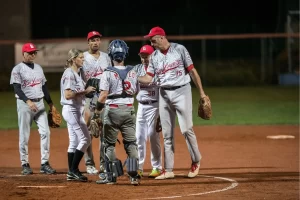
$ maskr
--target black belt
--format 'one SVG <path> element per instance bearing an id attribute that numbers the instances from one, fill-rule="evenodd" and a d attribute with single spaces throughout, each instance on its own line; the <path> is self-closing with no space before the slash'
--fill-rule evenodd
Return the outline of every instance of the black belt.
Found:
<path id="1" fill-rule="evenodd" d="M 170 87 L 161 87 L 162 89 L 167 90 L 174 90 L 178 89 L 187 85 L 186 83 L 185 85 Z"/>
<path id="2" fill-rule="evenodd" d="M 37 98 L 35 99 L 28 99 L 33 102 L 38 102 L 44 98 Z"/>
<path id="3" fill-rule="evenodd" d="M 141 101 L 138 103 L 144 104 L 142 105 L 147 105 L 152 104 L 157 102 L 159 101 Z"/>

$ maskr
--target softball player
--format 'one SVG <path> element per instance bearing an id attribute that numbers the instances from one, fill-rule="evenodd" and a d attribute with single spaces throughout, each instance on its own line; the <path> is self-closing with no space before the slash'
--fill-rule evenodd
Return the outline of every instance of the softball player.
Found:
<path id="1" fill-rule="evenodd" d="M 19 149 L 22 168 L 22 174 L 25 175 L 32 174 L 33 172 L 29 165 L 28 152 L 28 144 L 30 133 L 30 128 L 33 120 L 37 125 L 40 136 L 41 152 L 41 166 L 40 173 L 53 174 L 57 172 L 51 167 L 49 163 L 50 141 L 50 128 L 49 130 L 47 115 L 43 99 L 48 103 L 51 110 L 53 106 L 53 103 L 46 85 L 46 79 L 42 67 L 34 62 L 38 51 L 34 44 L 30 43 L 27 43 L 22 46 L 23 61 L 15 66 L 12 71 L 11 74 L 10 84 L 13 84 L 16 99 L 18 116 L 19 136 Z"/>
<path id="2" fill-rule="evenodd" d="M 158 99 L 159 91 L 157 86 L 153 84 L 148 85 L 140 84 L 140 89 L 136 97 L 138 102 L 138 106 L 136 124 L 136 133 L 138 149 L 139 159 L 139 166 L 140 174 L 143 175 L 143 168 L 145 160 L 146 154 L 146 146 L 148 137 L 150 138 L 151 152 L 151 157 L 152 171 L 149 175 L 149 177 L 157 177 L 160 173 L 162 169 L 161 162 L 162 159 L 161 156 L 160 137 L 159 132 L 156 132 L 156 122 L 159 115 L 158 105 L 159 107 Z M 142 64 L 136 66 L 137 75 L 142 76 L 146 74 L 147 68 L 149 63 L 149 59 L 154 50 L 152 46 L 148 45 L 144 45 L 140 50 L 139 55 L 141 59 Z"/>
<path id="3" fill-rule="evenodd" d="M 121 40 L 113 40 L 108 47 L 109 54 L 113 61 L 114 67 L 108 67 L 104 72 L 101 79 L 100 86 L 101 93 L 97 103 L 97 114 L 100 110 L 104 109 L 103 120 L 104 140 L 105 146 L 105 156 L 107 161 L 106 168 L 106 177 L 97 181 L 98 184 L 115 184 L 118 176 L 123 174 L 115 173 L 123 170 L 118 161 L 115 154 L 115 144 L 117 141 L 117 136 L 119 131 L 121 132 L 123 139 L 123 144 L 129 159 L 127 168 L 127 172 L 130 177 L 131 184 L 138 185 L 140 181 L 140 178 L 138 174 L 138 156 L 135 132 L 135 113 L 133 105 L 134 101 L 133 95 L 136 93 L 138 84 L 137 79 L 136 72 L 132 66 L 124 66 L 124 61 L 128 53 L 128 48 L 126 43 Z"/>
<path id="4" fill-rule="evenodd" d="M 96 78 L 100 79 L 104 70 L 111 65 L 111 60 L 107 53 L 99 51 L 101 42 L 101 35 L 98 31 L 92 31 L 88 33 L 87 38 L 89 48 L 88 51 L 84 52 L 84 58 L 83 69 L 85 76 L 86 81 L 91 78 Z M 96 103 L 100 93 L 95 93 L 94 97 L 86 99 L 85 111 L 85 115 L 84 115 L 86 123 L 89 125 L 92 116 L 94 112 Z M 86 166 L 86 170 L 88 174 L 97 174 L 99 171 L 95 168 L 95 164 L 93 156 L 92 143 L 91 143 L 86 152 L 84 156 Z M 100 172 L 103 172 L 104 166 L 103 152 L 101 143 L 102 139 L 102 134 L 100 134 L 100 143 L 99 147 L 100 153 Z"/>
<path id="5" fill-rule="evenodd" d="M 149 34 L 143 37 L 150 39 L 151 45 L 155 47 L 156 51 L 152 54 L 150 62 L 145 76 L 139 77 L 139 81 L 143 83 L 150 83 L 154 74 L 157 75 L 160 87 L 159 106 L 159 111 L 161 120 L 163 137 L 164 137 L 164 162 L 165 170 L 163 170 L 160 176 L 156 177 L 156 179 L 163 179 L 174 178 L 175 176 L 173 172 L 174 164 L 174 137 L 175 117 L 178 116 L 178 120 L 181 131 L 186 140 L 192 161 L 191 168 L 188 174 L 190 178 L 197 176 L 200 166 L 201 155 L 199 151 L 196 137 L 193 130 L 192 113 L 192 95 L 190 83 L 191 77 L 199 91 L 201 97 L 206 96 L 203 89 L 200 78 L 194 66 L 189 53 L 184 46 L 176 43 L 169 43 L 166 37 L 165 31 L 159 27 L 155 27 L 151 29 Z"/>
<path id="6" fill-rule="evenodd" d="M 64 119 L 67 123 L 67 126 L 69 135 L 68 162 L 69 170 L 67 174 L 67 180 L 76 180 L 86 182 L 87 178 L 79 171 L 78 167 L 81 160 L 86 150 L 90 144 L 91 140 L 89 132 L 83 116 L 85 100 L 85 94 L 95 91 L 95 88 L 89 86 L 85 91 L 85 83 L 82 79 L 81 75 L 78 74 L 79 70 L 83 65 L 84 57 L 82 52 L 76 49 L 71 49 L 68 54 L 68 58 L 67 63 L 68 68 L 64 72 L 62 76 L 60 85 L 61 93 L 61 105 L 63 105 L 62 114 Z"/>

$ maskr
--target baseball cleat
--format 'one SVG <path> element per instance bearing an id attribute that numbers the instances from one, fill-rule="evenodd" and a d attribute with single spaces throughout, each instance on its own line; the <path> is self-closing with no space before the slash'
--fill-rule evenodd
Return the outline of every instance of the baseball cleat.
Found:
<path id="1" fill-rule="evenodd" d="M 137 172 L 140 177 L 143 177 L 143 170 L 138 170 Z"/>
<path id="2" fill-rule="evenodd" d="M 164 170 L 162 170 L 160 174 L 160 175 L 155 178 L 157 180 L 172 179 L 175 177 L 174 173 L 173 172 L 169 172 Z"/>
<path id="3" fill-rule="evenodd" d="M 67 180 L 69 176 L 69 180 L 70 179 L 74 178 L 72 179 L 83 182 L 87 182 L 88 178 L 86 176 L 82 175 L 82 173 L 78 170 L 74 171 L 76 172 L 72 172 L 68 173 L 67 178 Z"/>
<path id="4" fill-rule="evenodd" d="M 188 174 L 188 177 L 191 178 L 196 177 L 198 175 L 200 167 L 200 162 L 196 162 L 198 163 L 192 163 L 190 171 Z"/>
<path id="5" fill-rule="evenodd" d="M 86 173 L 87 171 L 87 174 L 98 174 L 98 170 L 93 166 L 89 165 L 87 167 Z"/>
<path id="6" fill-rule="evenodd" d="M 140 183 L 141 179 L 136 177 L 135 178 L 131 177 L 130 176 L 130 181 L 132 185 L 136 186 L 140 185 Z"/>
<path id="7" fill-rule="evenodd" d="M 72 181 L 76 180 L 73 176 L 70 171 L 67 173 L 67 181 Z"/>
<path id="8" fill-rule="evenodd" d="M 49 174 L 55 174 L 56 173 L 56 169 L 55 171 L 50 165 L 49 162 L 45 162 L 47 163 L 41 165 L 40 172 L 40 173 Z"/>
<path id="9" fill-rule="evenodd" d="M 33 172 L 31 168 L 30 167 L 29 163 L 22 165 L 22 172 L 21 170 L 22 175 L 26 175 L 33 174 Z"/>
<path id="10" fill-rule="evenodd" d="M 151 173 L 150 173 L 148 177 L 151 178 L 153 178 L 159 176 L 161 174 L 161 170 L 154 168 L 153 168 Z"/>
<path id="11" fill-rule="evenodd" d="M 97 180 L 96 183 L 99 184 L 112 184 L 110 185 L 114 184 L 118 183 L 116 182 L 116 178 L 112 178 L 112 180 L 108 180 L 108 178 L 106 177 L 103 179 Z"/>

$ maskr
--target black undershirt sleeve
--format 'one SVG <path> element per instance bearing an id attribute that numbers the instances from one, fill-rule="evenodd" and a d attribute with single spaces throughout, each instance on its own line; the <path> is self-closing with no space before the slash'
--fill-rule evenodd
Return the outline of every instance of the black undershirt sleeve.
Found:
<path id="1" fill-rule="evenodd" d="M 28 98 L 21 89 L 21 84 L 17 83 L 13 83 L 14 90 L 15 94 L 17 94 L 19 98 L 20 99 L 24 101 L 26 104 L 26 102 L 28 99 Z"/>
<path id="2" fill-rule="evenodd" d="M 46 83 L 42 86 L 42 90 L 44 94 L 44 99 L 47 103 L 48 105 L 52 103 L 53 103 L 51 98 L 50 95 L 50 94 L 46 85 Z"/>

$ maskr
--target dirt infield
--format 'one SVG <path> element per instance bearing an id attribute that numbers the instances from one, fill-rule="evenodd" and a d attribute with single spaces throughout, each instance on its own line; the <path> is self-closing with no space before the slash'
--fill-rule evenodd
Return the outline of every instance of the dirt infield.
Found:
<path id="1" fill-rule="evenodd" d="M 175 179 L 169 180 L 155 180 L 144 177 L 140 186 L 131 186 L 126 176 L 119 177 L 117 185 L 98 185 L 94 182 L 99 178 L 95 176 L 88 176 L 88 183 L 66 182 L 68 134 L 66 129 L 52 129 L 51 136 L 51 152 L 50 161 L 52 166 L 58 171 L 58 175 L 39 175 L 40 159 L 40 151 L 39 136 L 37 130 L 32 131 L 29 143 L 29 158 L 34 174 L 29 176 L 21 176 L 21 171 L 18 148 L 18 130 L 0 131 L 2 138 L 0 142 L 0 199 L 86 199 L 174 199 L 197 199 L 208 200 L 229 199 L 233 200 L 240 199 L 299 199 L 299 126 L 202 126 L 194 128 L 197 135 L 199 147 L 203 157 L 199 176 L 193 179 L 186 178 L 191 162 L 184 138 L 179 132 L 179 127 L 176 128 L 175 141 Z M 267 139 L 267 135 L 293 135 L 296 139 L 275 140 Z M 117 145 L 117 155 L 123 162 L 126 157 L 123 145 Z M 99 141 L 93 138 L 94 157 L 99 158 Z M 146 174 L 151 170 L 150 157 L 148 152 L 145 168 Z M 85 171 L 84 162 L 80 163 L 80 170 Z M 95 159 L 97 168 L 100 160 Z M 149 144 L 147 147 L 149 153 Z"/>

